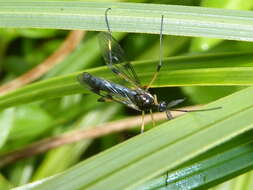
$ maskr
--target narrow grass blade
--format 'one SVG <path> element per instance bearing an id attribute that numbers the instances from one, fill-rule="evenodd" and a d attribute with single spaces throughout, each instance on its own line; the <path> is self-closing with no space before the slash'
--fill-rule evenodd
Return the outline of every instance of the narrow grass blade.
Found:
<path id="1" fill-rule="evenodd" d="M 253 57 L 252 53 L 226 53 L 224 54 L 212 54 L 196 56 L 182 56 L 169 58 L 164 60 L 164 65 L 157 79 L 153 85 L 153 87 L 184 86 L 198 86 L 213 85 L 211 86 L 219 85 L 223 86 L 228 85 L 253 85 Z M 1 109 L 29 102 L 51 98 L 60 97 L 67 95 L 78 93 L 87 93 L 88 91 L 81 86 L 76 79 L 79 73 L 81 72 L 46 80 L 32 84 L 9 93 L 0 97 L 0 107 Z M 153 75 L 155 69 L 158 62 L 157 60 L 151 61 L 133 62 L 136 71 L 143 85 L 148 83 Z M 103 77 L 109 80 L 115 80 L 115 75 L 106 67 L 100 67 L 100 68 L 85 70 L 92 74 Z"/>
<path id="2" fill-rule="evenodd" d="M 104 20 L 104 13 L 107 8 L 112 7 L 109 17 L 112 31 L 150 33 L 159 33 L 161 15 L 164 15 L 164 34 L 190 36 L 215 37 L 215 38 L 230 39 L 248 41 L 253 41 L 253 13 L 249 11 L 240 11 L 199 7 L 170 5 L 148 4 L 139 3 L 91 2 L 69 2 L 35 1 L 31 2 L 21 1 L 13 1 L 9 2 L 0 2 L 0 14 L 1 16 L 0 27 L 44 28 L 96 30 L 96 31 L 107 30 Z"/>
<path id="3" fill-rule="evenodd" d="M 252 6 L 253 8 L 253 3 L 252 1 L 244 0 L 224 0 L 226 1 L 215 0 L 209 1 L 211 0 L 202 0 L 200 6 L 204 7 L 221 8 L 226 9 L 245 10 L 251 10 Z M 222 39 L 203 38 L 195 38 L 191 43 L 191 50 L 194 51 L 206 51 L 210 49 L 215 46 L 221 42 L 222 42 Z"/>
<path id="4" fill-rule="evenodd" d="M 232 148 L 231 150 L 224 150 L 224 152 L 221 152 L 216 155 L 211 155 L 207 158 L 198 162 L 183 168 L 181 168 L 170 173 L 151 180 L 145 184 L 144 184 L 139 187 L 135 190 L 146 190 L 167 188 L 168 189 L 178 189 L 176 188 L 192 190 L 198 188 L 207 189 L 211 187 L 249 170 L 253 168 L 253 159 L 252 161 L 253 153 L 253 143 L 241 146 Z M 246 189 L 244 188 L 238 188 L 241 189 Z"/>
<path id="5" fill-rule="evenodd" d="M 9 181 L 4 178 L 2 174 L 0 174 L 0 189 L 3 190 L 8 190 L 12 188 L 13 186 Z"/>
<path id="6" fill-rule="evenodd" d="M 222 106 L 222 109 L 208 112 L 194 113 L 187 114 L 183 116 L 163 124 L 143 134 L 137 136 L 121 144 L 99 154 L 52 178 L 41 183 L 35 187 L 22 189 L 34 189 L 38 190 L 51 189 L 92 189 L 101 189 L 105 187 L 112 189 L 134 188 L 145 181 L 162 173 L 168 170 L 179 168 L 201 157 L 205 157 L 210 154 L 216 155 L 220 151 L 244 144 L 252 140 L 252 136 L 253 128 L 252 124 L 253 120 L 252 113 L 253 115 L 253 86 L 219 100 L 211 104 L 206 108 Z"/>
<path id="7" fill-rule="evenodd" d="M 0 147 L 2 147 L 5 143 L 8 138 L 9 134 L 11 130 L 14 125 L 15 115 L 15 108 L 11 108 L 4 110 L 0 112 Z"/>

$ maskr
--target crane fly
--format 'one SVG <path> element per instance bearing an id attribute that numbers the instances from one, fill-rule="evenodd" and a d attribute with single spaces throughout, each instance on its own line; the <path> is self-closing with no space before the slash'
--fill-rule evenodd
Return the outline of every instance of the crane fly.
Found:
<path id="1" fill-rule="evenodd" d="M 109 25 L 107 13 L 112 8 L 107 8 L 105 12 L 105 21 L 108 31 L 99 33 L 99 42 L 102 53 L 105 61 L 107 65 L 111 71 L 129 85 L 128 86 L 120 84 L 98 77 L 94 76 L 86 71 L 78 76 L 78 80 L 81 84 L 94 93 L 95 93 L 101 97 L 97 101 L 103 102 L 112 101 L 120 103 L 125 105 L 135 110 L 142 112 L 142 117 L 141 134 L 144 130 L 144 116 L 145 112 L 150 112 L 154 126 L 154 119 L 152 113 L 157 111 L 166 113 L 168 119 L 172 119 L 172 116 L 170 112 L 170 108 L 174 107 L 184 101 L 184 99 L 179 99 L 169 102 L 162 101 L 160 102 L 157 101 L 156 95 L 152 95 L 148 90 L 157 77 L 158 74 L 162 66 L 162 37 L 163 23 L 164 15 L 161 16 L 160 37 L 160 60 L 157 66 L 156 71 L 153 76 L 150 82 L 147 86 L 143 87 L 131 63 L 127 61 L 125 54 L 123 50 L 119 44 L 116 39 L 113 38 Z M 213 110 L 218 108 L 210 108 L 212 109 L 194 110 L 174 110 L 176 111 L 187 112 L 198 111 L 202 111 Z"/>

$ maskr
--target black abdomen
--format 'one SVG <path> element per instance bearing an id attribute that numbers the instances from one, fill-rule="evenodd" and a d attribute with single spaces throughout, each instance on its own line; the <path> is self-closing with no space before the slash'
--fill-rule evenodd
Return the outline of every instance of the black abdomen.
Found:
<path id="1" fill-rule="evenodd" d="M 79 79 L 82 83 L 84 83 L 89 86 L 91 90 L 99 94 L 100 91 L 104 91 L 110 94 L 116 94 L 120 95 L 124 97 L 132 97 L 136 95 L 136 92 L 133 90 L 129 88 L 123 86 L 106 80 L 92 75 L 88 73 L 83 73 Z"/>
<path id="2" fill-rule="evenodd" d="M 119 84 L 114 83 L 98 77 L 92 75 L 88 73 L 84 73 L 78 77 L 78 80 L 83 84 L 87 86 L 90 90 L 103 97 L 104 97 L 115 100 L 118 102 L 122 103 L 137 110 L 147 111 L 152 110 L 156 107 L 153 96 L 149 93 L 141 89 L 139 89 L 133 90 L 129 88 Z"/>

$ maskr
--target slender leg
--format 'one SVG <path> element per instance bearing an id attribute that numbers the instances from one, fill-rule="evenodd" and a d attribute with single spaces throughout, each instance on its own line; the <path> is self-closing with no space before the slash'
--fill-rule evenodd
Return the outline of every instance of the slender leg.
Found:
<path id="1" fill-rule="evenodd" d="M 162 38 L 163 34 L 162 36 L 163 26 L 163 21 L 164 15 L 161 16 L 161 21 L 160 36 L 160 60 L 158 65 L 157 66 L 156 71 L 153 76 L 149 84 L 147 85 L 145 90 L 148 91 L 148 90 L 151 86 L 152 84 L 155 80 L 156 79 L 159 72 L 162 66 L 162 57 L 163 53 L 162 42 Z"/>
<path id="2" fill-rule="evenodd" d="M 168 185 L 168 179 L 169 175 L 168 177 L 169 174 L 167 170 L 166 174 L 165 185 L 166 188 Z"/>
<path id="3" fill-rule="evenodd" d="M 150 110 L 151 118 L 153 126 L 154 128 L 155 126 L 155 122 L 152 110 Z"/>
<path id="4" fill-rule="evenodd" d="M 146 112 L 142 111 L 142 119 L 141 132 L 142 134 L 144 131 L 144 119 L 145 113 Z"/>
<path id="5" fill-rule="evenodd" d="M 168 120 L 172 120 L 173 118 L 172 114 L 171 114 L 170 110 L 166 110 L 166 113 Z"/>
<path id="6" fill-rule="evenodd" d="M 157 96 L 156 94 L 152 95 L 154 96 L 154 102 L 157 106 L 158 103 Z"/>

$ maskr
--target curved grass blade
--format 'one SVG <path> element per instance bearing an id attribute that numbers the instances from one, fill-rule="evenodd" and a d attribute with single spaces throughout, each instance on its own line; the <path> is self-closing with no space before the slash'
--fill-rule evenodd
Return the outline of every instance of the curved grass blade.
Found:
<path id="1" fill-rule="evenodd" d="M 252 118 L 253 110 L 253 87 L 250 87 L 215 102 L 204 108 L 222 106 L 222 109 L 208 112 L 194 113 L 188 114 L 165 123 L 143 134 L 137 136 L 125 142 L 99 154 L 79 164 L 72 168 L 33 187 L 21 188 L 29 190 L 33 189 L 40 190 L 61 188 L 62 190 L 69 189 L 101 189 L 106 186 L 109 189 L 132 189 L 149 179 L 163 173 L 168 170 L 170 171 L 184 166 L 188 163 L 204 158 L 208 155 L 215 155 L 223 149 L 229 149 L 250 142 L 252 139 L 253 125 L 252 127 L 253 117 Z"/>
<path id="2" fill-rule="evenodd" d="M 196 86 L 213 85 L 211 86 L 220 85 L 222 86 L 227 85 L 253 85 L 253 57 L 252 53 L 226 53 L 224 54 L 211 54 L 196 56 L 181 56 L 169 58 L 164 60 L 164 65 L 156 81 L 154 82 L 152 87 L 184 86 Z M 78 93 L 88 93 L 78 82 L 76 77 L 81 72 L 46 80 L 32 84 L 16 90 L 0 97 L 0 107 L 1 109 L 29 102 L 51 98 L 60 97 L 67 95 Z M 147 84 L 152 76 L 157 64 L 157 60 L 151 61 L 133 62 L 133 65 L 143 85 Z M 85 70 L 94 75 L 101 76 L 109 80 L 116 80 L 107 67 L 98 67 L 100 68 Z"/>
<path id="3" fill-rule="evenodd" d="M 216 38 L 229 39 L 248 41 L 253 41 L 253 13 L 249 11 L 243 11 L 219 9 L 188 6 L 166 5 L 135 3 L 117 3 L 113 2 L 109 3 L 99 2 L 50 2 L 40 1 L 32 2 L 13 1 L 9 2 L 0 2 L 0 16 L 1 18 L 0 27 L 44 28 L 65 29 L 77 29 L 103 31 L 107 31 L 104 21 L 104 13 L 105 9 L 111 7 L 110 18 L 110 23 L 112 31 L 129 32 L 152 33 L 159 34 L 160 18 L 164 14 L 164 34 L 190 36 L 212 37 Z"/>
<path id="4" fill-rule="evenodd" d="M 252 143 L 241 146 L 232 148 L 230 151 L 225 149 L 216 155 L 211 155 L 203 160 L 198 161 L 186 167 L 181 168 L 172 172 L 167 175 L 160 176 L 136 188 L 136 190 L 146 190 L 167 188 L 168 189 L 176 189 L 180 187 L 182 189 L 187 189 L 189 190 L 198 188 L 207 189 L 225 181 L 229 179 L 239 175 L 253 168 L 253 159 L 252 161 L 253 153 L 253 144 Z M 167 179 L 167 184 L 165 183 Z"/>
<path id="5" fill-rule="evenodd" d="M 211 0 L 213 1 L 206 0 L 202 0 L 200 6 L 205 7 L 220 8 L 227 9 L 246 10 L 251 10 L 253 6 L 253 2 L 252 1 L 244 0 L 231 0 L 227 1 Z M 190 49 L 193 51 L 206 51 L 210 49 L 218 44 L 222 42 L 222 39 L 218 39 L 202 38 L 196 38 L 192 40 Z"/>

